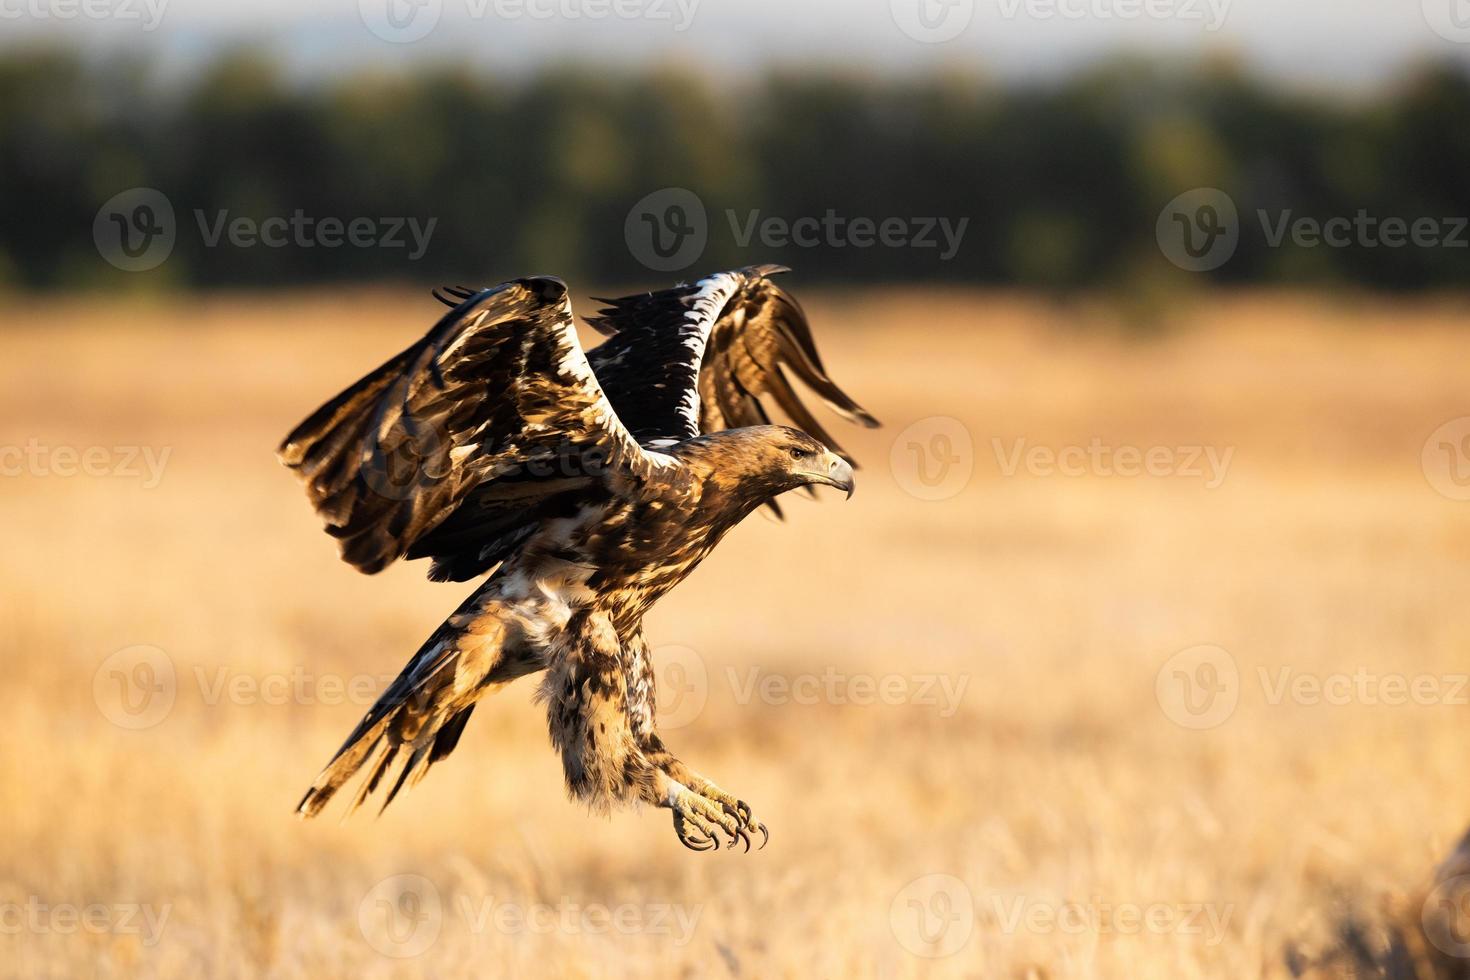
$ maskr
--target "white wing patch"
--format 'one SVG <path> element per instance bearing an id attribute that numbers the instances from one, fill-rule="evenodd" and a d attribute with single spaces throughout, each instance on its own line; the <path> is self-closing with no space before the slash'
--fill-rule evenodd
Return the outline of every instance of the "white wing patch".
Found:
<path id="1" fill-rule="evenodd" d="M 687 322 L 697 327 L 697 332 L 685 341 L 693 356 L 694 381 L 684 393 L 678 411 L 686 426 L 686 431 L 696 435 L 700 433 L 700 407 L 698 379 L 709 334 L 725 306 L 743 284 L 743 277 L 736 273 L 727 273 L 713 275 L 696 283 L 697 291 L 688 300 L 690 308 L 685 317 Z"/>

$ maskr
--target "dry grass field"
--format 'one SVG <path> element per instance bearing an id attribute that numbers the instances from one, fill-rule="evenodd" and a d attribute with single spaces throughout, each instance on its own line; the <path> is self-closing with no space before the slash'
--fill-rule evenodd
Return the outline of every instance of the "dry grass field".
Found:
<path id="1" fill-rule="evenodd" d="M 1375 923 L 1384 909 L 1407 908 L 1470 821 L 1466 771 L 1470 504 L 1456 499 L 1461 429 L 1434 437 L 1426 475 L 1425 444 L 1443 424 L 1470 415 L 1470 309 L 1451 303 L 1249 295 L 1181 302 L 1170 330 L 1137 337 L 1101 305 L 1056 306 L 1018 296 L 903 292 L 805 296 L 834 376 L 887 423 L 880 431 L 842 434 L 863 463 L 854 499 L 792 500 L 785 525 L 754 516 L 650 617 L 672 747 L 753 805 L 773 832 L 763 852 L 694 854 L 679 846 L 664 810 L 594 817 L 568 802 L 529 679 L 480 706 L 455 755 L 382 815 L 298 823 L 291 808 L 369 702 L 470 587 L 429 583 L 416 563 L 368 579 L 340 563 L 273 445 L 305 413 L 427 326 L 437 307 L 425 296 L 387 292 L 139 301 L 9 301 L 0 311 L 0 435 L 4 528 L 0 607 L 6 747 L 0 761 L 0 974 L 19 976 L 1090 977 L 1161 978 L 1282 976 L 1328 951 L 1343 919 Z"/>

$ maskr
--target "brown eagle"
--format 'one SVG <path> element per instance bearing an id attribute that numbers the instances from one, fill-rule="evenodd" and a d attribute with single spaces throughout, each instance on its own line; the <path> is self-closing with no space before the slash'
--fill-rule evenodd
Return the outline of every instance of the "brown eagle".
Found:
<path id="1" fill-rule="evenodd" d="M 749 806 L 674 758 L 656 731 L 654 675 L 641 621 L 649 606 L 687 575 L 735 524 L 785 491 L 820 484 L 853 492 L 853 465 L 797 397 L 787 375 L 795 375 L 838 414 L 869 427 L 878 423 L 827 377 L 800 306 L 766 277 L 786 269 L 768 264 L 710 276 L 692 284 L 610 301 L 589 323 L 609 339 L 587 355 L 578 344 L 566 285 L 556 277 L 531 277 L 476 291 L 460 288 L 434 294 L 453 309 L 424 337 L 321 407 L 284 440 L 278 457 L 304 480 L 309 498 L 349 564 L 370 575 L 400 558 L 431 558 L 430 578 L 450 582 L 490 575 L 427 641 L 353 731 L 297 807 L 302 816 L 316 815 L 354 772 L 367 770 L 351 808 L 361 804 L 400 763 L 383 805 L 453 750 L 479 698 L 521 676 L 545 671 L 540 691 L 571 794 L 599 810 L 634 800 L 670 808 L 679 840 L 696 851 L 719 848 L 718 830 L 750 847 L 752 830 L 768 834 Z M 806 431 L 769 423 L 763 395 Z"/>

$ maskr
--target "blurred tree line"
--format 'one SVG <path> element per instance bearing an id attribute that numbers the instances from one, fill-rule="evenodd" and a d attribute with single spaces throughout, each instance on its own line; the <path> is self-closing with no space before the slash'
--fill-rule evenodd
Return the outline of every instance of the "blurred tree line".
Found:
<path id="1" fill-rule="evenodd" d="M 1127 61 L 1101 66 L 1056 83 L 1002 87 L 962 72 L 885 79 L 853 74 L 774 71 L 735 84 L 668 67 L 640 73 L 557 65 L 528 78 L 505 79 L 464 67 L 432 66 L 406 76 L 364 72 L 310 84 L 295 82 L 259 53 L 233 53 L 183 85 L 159 81 L 140 61 L 93 63 L 65 51 L 33 50 L 0 54 L 0 283 L 19 288 L 136 285 L 261 285 L 343 279 L 484 280 L 543 270 L 601 283 L 660 281 L 632 255 L 623 235 L 630 207 L 650 192 L 673 185 L 695 191 L 709 212 L 709 243 L 689 272 L 758 261 L 785 261 L 811 280 L 909 280 L 1002 283 L 1063 290 L 1186 275 L 1167 263 L 1154 236 L 1160 209 L 1179 193 L 1202 185 L 1226 190 L 1240 207 L 1242 233 L 1235 257 L 1208 277 L 1223 282 L 1353 283 L 1386 288 L 1459 287 L 1470 259 L 1465 247 L 1272 247 L 1256 213 L 1444 220 L 1470 213 L 1470 72 L 1451 64 L 1421 66 L 1378 95 L 1349 98 L 1282 90 L 1221 61 L 1184 68 Z M 312 216 L 437 219 L 426 255 L 414 262 L 403 248 L 207 247 L 194 216 L 290 216 L 299 209 Z M 960 248 L 946 261 L 941 249 L 772 245 L 738 240 L 751 218 L 821 216 L 969 219 Z M 101 260 L 91 233 L 99 205 L 135 185 L 162 190 L 176 209 L 179 232 L 172 258 L 152 272 L 128 276 Z"/>

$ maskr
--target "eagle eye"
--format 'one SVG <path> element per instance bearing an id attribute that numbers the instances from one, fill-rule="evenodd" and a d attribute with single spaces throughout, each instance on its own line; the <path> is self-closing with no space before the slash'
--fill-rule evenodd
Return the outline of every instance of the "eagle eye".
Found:
<path id="1" fill-rule="evenodd" d="M 810 454 L 805 450 L 799 447 L 792 447 L 790 450 L 790 454 L 793 459 L 799 460 L 804 458 Z"/>

